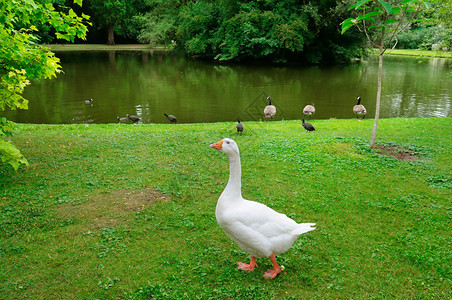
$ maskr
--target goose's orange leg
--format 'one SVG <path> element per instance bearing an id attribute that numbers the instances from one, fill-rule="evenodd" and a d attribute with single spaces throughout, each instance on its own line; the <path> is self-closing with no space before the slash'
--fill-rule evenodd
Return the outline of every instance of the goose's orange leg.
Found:
<path id="1" fill-rule="evenodd" d="M 251 258 L 250 264 L 246 264 L 241 262 L 238 262 L 238 269 L 241 269 L 247 271 L 253 271 L 255 267 L 257 267 L 256 259 L 253 255 Z"/>
<path id="2" fill-rule="evenodd" d="M 272 278 L 274 278 L 282 272 L 282 267 L 281 267 L 277 264 L 276 259 L 274 254 L 273 253 L 270 257 L 271 260 L 273 265 L 273 270 L 269 270 L 264 273 L 263 277 L 268 278 L 274 279 Z"/>

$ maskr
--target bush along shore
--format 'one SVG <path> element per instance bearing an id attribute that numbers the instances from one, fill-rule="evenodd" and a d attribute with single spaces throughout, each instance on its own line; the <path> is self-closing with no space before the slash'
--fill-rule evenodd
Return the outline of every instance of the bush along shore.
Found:
<path id="1" fill-rule="evenodd" d="M 452 122 L 451 118 L 418 118 L 414 119 L 380 119 L 377 141 L 379 148 L 372 150 L 368 148 L 373 120 L 310 120 L 317 131 L 307 133 L 300 121 L 244 122 L 243 135 L 236 134 L 236 122 L 204 124 L 152 124 L 46 125 L 18 124 L 11 140 L 28 159 L 30 166 L 15 172 L 7 165 L 0 165 L 0 294 L 6 299 L 116 299 L 208 299 L 306 299 L 361 298 L 451 298 L 451 236 L 450 225 Z M 225 137 L 233 138 L 239 145 L 242 163 L 242 191 L 245 198 L 263 203 L 299 222 L 317 222 L 317 229 L 300 237 L 291 249 L 276 258 L 286 268 L 275 280 L 262 280 L 262 273 L 271 267 L 269 259 L 257 259 L 257 271 L 249 273 L 237 269 L 236 261 L 248 261 L 249 257 L 227 238 L 215 222 L 215 204 L 226 184 L 229 174 L 227 158 L 208 145 Z"/>

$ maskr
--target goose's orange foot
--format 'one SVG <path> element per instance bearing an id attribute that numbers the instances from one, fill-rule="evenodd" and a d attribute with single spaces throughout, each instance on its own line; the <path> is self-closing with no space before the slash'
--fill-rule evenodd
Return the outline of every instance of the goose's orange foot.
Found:
<path id="1" fill-rule="evenodd" d="M 266 278 L 274 279 L 275 277 L 281 273 L 282 273 L 281 268 L 277 271 L 278 270 L 269 270 L 264 273 L 263 277 Z"/>
<path id="2" fill-rule="evenodd" d="M 247 271 L 254 271 L 254 268 L 257 267 L 256 259 L 253 255 L 251 258 L 250 264 L 242 263 L 243 262 L 238 262 L 238 269 L 241 269 Z"/>
<path id="3" fill-rule="evenodd" d="M 247 271 L 253 271 L 254 269 L 254 267 L 252 265 L 240 262 L 238 262 L 238 269 L 244 270 Z"/>
<path id="4" fill-rule="evenodd" d="M 265 278 L 269 278 L 273 279 L 274 278 L 281 273 L 284 268 L 284 267 L 279 266 L 276 262 L 276 259 L 274 254 L 273 253 L 270 257 L 271 260 L 273 265 L 273 270 L 269 270 L 264 273 L 263 277 Z"/>

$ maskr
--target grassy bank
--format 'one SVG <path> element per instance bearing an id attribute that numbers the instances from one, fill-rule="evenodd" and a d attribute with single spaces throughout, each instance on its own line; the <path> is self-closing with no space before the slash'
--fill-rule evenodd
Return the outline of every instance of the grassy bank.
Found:
<path id="1" fill-rule="evenodd" d="M 116 45 L 96 44 L 51 44 L 47 45 L 51 51 L 101 51 L 110 50 L 123 51 L 127 50 L 134 51 L 165 50 L 170 50 L 174 47 L 170 46 L 158 46 L 152 47 L 147 44 L 120 44 Z"/>
<path id="2" fill-rule="evenodd" d="M 135 51 L 160 50 L 164 51 L 170 50 L 174 47 L 170 46 L 160 46 L 152 47 L 146 44 L 124 44 L 116 45 L 94 44 L 51 44 L 47 45 L 51 51 L 100 51 L 111 50 L 124 51 L 128 50 Z M 390 52 L 390 55 L 418 56 L 425 57 L 452 58 L 452 51 L 434 51 L 424 50 L 402 49 L 395 49 Z M 379 50 L 375 49 L 372 51 L 377 54 Z"/>
<path id="3" fill-rule="evenodd" d="M 421 57 L 427 57 L 446 58 L 452 58 L 452 51 L 438 51 L 426 50 L 406 49 L 393 49 L 395 50 L 388 51 L 388 55 L 412 56 Z M 378 54 L 378 49 L 373 49 L 373 53 Z"/>
<path id="4" fill-rule="evenodd" d="M 164 298 L 267 299 L 416 298 L 451 298 L 451 234 L 450 227 L 452 118 L 422 118 L 417 119 L 380 119 L 378 141 L 411 149 L 421 160 L 407 162 L 376 154 L 367 148 L 373 120 L 312 120 L 317 132 L 305 133 L 299 121 L 245 123 L 244 136 L 236 136 L 234 123 L 164 125 L 160 124 L 138 125 L 112 124 L 102 125 L 18 125 L 12 140 L 29 160 L 30 166 L 15 173 L 0 164 L 0 299 L 83 299 Z M 300 237 L 291 249 L 277 258 L 286 270 L 273 281 L 262 280 L 262 273 L 272 265 L 268 259 L 258 259 L 259 269 L 249 274 L 236 269 L 236 261 L 247 261 L 247 255 L 229 240 L 217 225 L 214 214 L 216 202 L 228 179 L 227 156 L 207 146 L 225 137 L 233 137 L 241 149 L 243 194 L 245 198 L 260 201 L 300 222 L 317 222 L 316 230 Z"/>

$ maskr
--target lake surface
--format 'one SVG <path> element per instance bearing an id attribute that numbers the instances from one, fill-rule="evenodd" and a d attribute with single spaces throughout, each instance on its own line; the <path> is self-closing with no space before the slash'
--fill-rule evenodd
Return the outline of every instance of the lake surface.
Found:
<path id="1" fill-rule="evenodd" d="M 108 123 L 117 122 L 117 116 L 123 117 L 127 114 L 140 116 L 142 123 L 163 123 L 168 121 L 163 114 L 172 114 L 178 117 L 180 123 L 234 121 L 238 118 L 245 121 L 264 119 L 263 110 L 267 103 L 266 97 L 271 96 L 272 102 L 277 108 L 276 120 L 301 119 L 303 106 L 314 103 L 316 108 L 314 119 L 343 118 L 355 118 L 351 108 L 356 104 L 356 97 L 360 95 L 371 119 L 374 115 L 378 66 L 377 59 L 350 65 L 332 66 L 293 66 L 225 65 L 189 59 L 171 53 L 161 52 L 123 52 L 105 51 L 101 52 L 56 52 L 62 63 L 64 72 L 55 79 L 34 82 L 26 88 L 24 95 L 29 101 L 29 110 L 0 112 L 14 122 L 58 124 L 65 123 Z M 436 58 L 393 57 L 385 57 L 381 117 L 451 117 L 452 91 L 452 60 Z M 84 100 L 93 98 L 92 104 L 86 104 Z"/>

